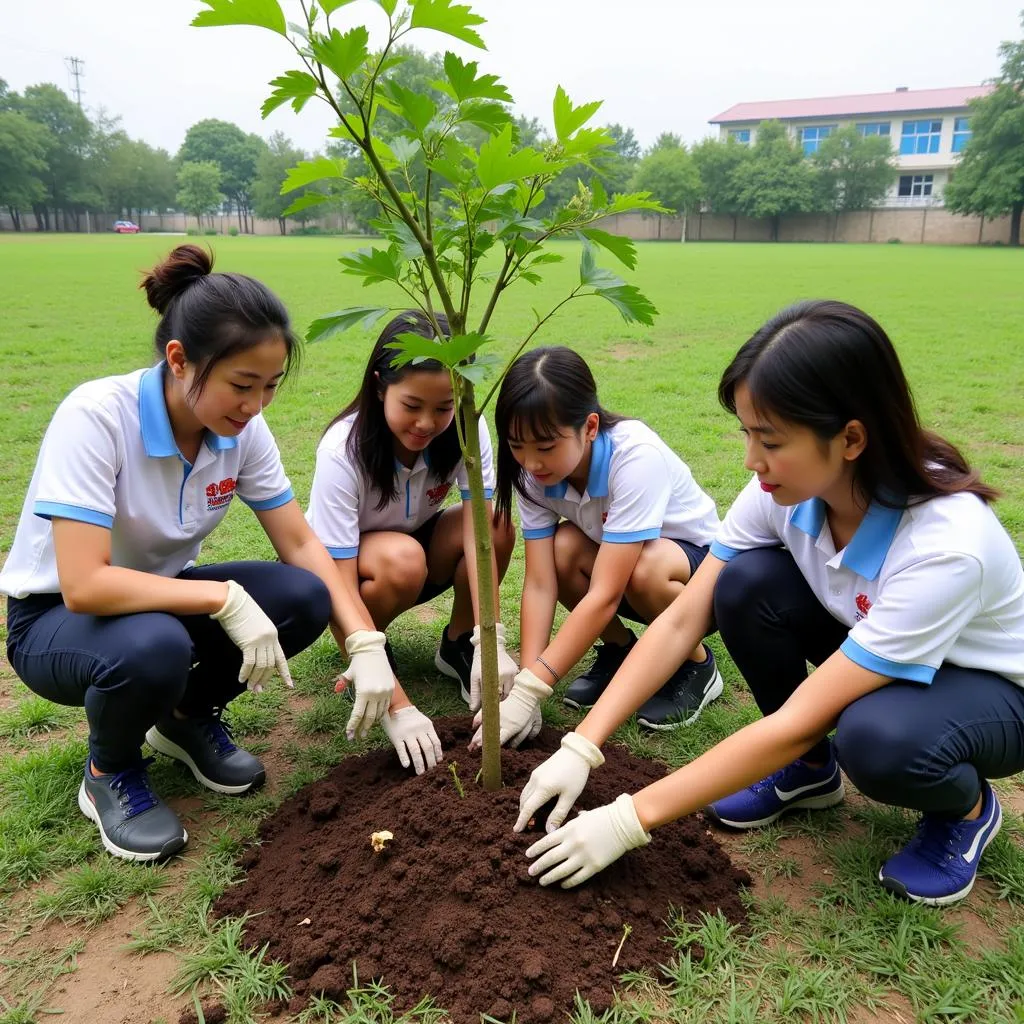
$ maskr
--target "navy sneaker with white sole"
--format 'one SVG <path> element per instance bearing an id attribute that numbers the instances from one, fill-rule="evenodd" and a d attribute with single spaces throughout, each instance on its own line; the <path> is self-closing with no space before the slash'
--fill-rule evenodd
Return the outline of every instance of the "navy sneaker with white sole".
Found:
<path id="1" fill-rule="evenodd" d="M 230 730 L 221 720 L 220 711 L 216 709 L 209 717 L 181 719 L 169 715 L 147 731 L 146 740 L 153 749 L 185 764 L 201 784 L 210 790 L 227 795 L 240 795 L 263 786 L 266 777 L 264 766 L 258 758 L 233 743 Z"/>
<path id="2" fill-rule="evenodd" d="M 575 709 L 586 709 L 595 705 L 637 642 L 636 636 L 630 631 L 630 640 L 622 645 L 603 642 L 595 647 L 596 657 L 590 667 L 571 682 L 563 695 L 562 700 L 565 705 Z"/>
<path id="3" fill-rule="evenodd" d="M 830 752 L 829 762 L 821 767 L 811 767 L 801 760 L 797 760 L 747 788 L 717 801 L 705 808 L 705 814 L 720 824 L 733 829 L 752 829 L 770 824 L 789 811 L 800 809 L 821 810 L 840 804 L 844 797 L 844 787 L 838 763 Z"/>
<path id="4" fill-rule="evenodd" d="M 707 657 L 703 662 L 685 661 L 659 690 L 646 701 L 637 711 L 637 720 L 640 725 L 650 729 L 661 731 L 673 730 L 693 723 L 708 704 L 723 693 L 724 685 L 711 650 L 705 647 Z"/>
<path id="5" fill-rule="evenodd" d="M 88 759 L 78 795 L 78 804 L 81 812 L 98 826 L 103 847 L 110 853 L 123 859 L 139 862 L 158 862 L 178 853 L 187 843 L 188 835 L 177 816 L 151 789 L 146 770 L 152 762 L 151 758 L 119 772 L 98 776 L 93 775 Z"/>
<path id="6" fill-rule="evenodd" d="M 902 851 L 886 861 L 879 872 L 879 879 L 883 887 L 904 898 L 928 905 L 939 906 L 954 903 L 966 897 L 974 885 L 982 853 L 999 831 L 1002 820 L 1001 805 L 988 781 L 983 781 L 981 813 L 976 820 L 949 820 L 930 815 L 923 815 L 914 837 Z"/>
<path id="7" fill-rule="evenodd" d="M 471 671 L 473 658 L 472 633 L 468 632 L 451 639 L 447 625 L 442 633 L 438 649 L 435 654 L 435 666 L 442 674 L 459 682 L 462 699 L 469 705 L 470 697 Z"/>

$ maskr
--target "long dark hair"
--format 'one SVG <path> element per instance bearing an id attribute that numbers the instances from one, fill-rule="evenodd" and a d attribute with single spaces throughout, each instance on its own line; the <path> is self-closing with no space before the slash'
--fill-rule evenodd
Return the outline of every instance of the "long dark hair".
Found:
<path id="1" fill-rule="evenodd" d="M 394 457 L 394 440 L 384 414 L 383 391 L 411 374 L 422 372 L 448 372 L 440 361 L 428 359 L 398 368 L 392 364 L 398 353 L 387 346 L 403 333 L 412 333 L 428 338 L 436 338 L 436 332 L 429 318 L 420 310 L 406 310 L 393 318 L 385 327 L 378 338 L 367 362 L 359 392 L 331 422 L 326 429 L 355 412 L 356 418 L 347 441 L 347 455 L 360 469 L 378 493 L 377 510 L 382 510 L 398 497 Z M 430 475 L 439 482 L 448 479 L 462 458 L 455 417 L 449 427 L 430 442 L 426 450 Z M 437 323 L 444 335 L 449 336 L 450 329 L 445 315 L 437 314 Z"/>
<path id="2" fill-rule="evenodd" d="M 984 483 L 955 446 L 921 426 L 912 394 L 892 342 L 875 319 L 857 308 L 832 299 L 801 302 L 784 309 L 762 326 L 740 349 L 720 379 L 719 400 L 728 411 L 736 414 L 735 389 L 745 383 L 757 410 L 809 428 L 824 442 L 834 438 L 852 419 L 862 421 L 867 433 L 867 446 L 854 463 L 854 487 L 868 499 L 890 507 L 901 507 L 936 496 L 969 491 L 989 503 L 998 497 L 998 492 Z"/>
<path id="3" fill-rule="evenodd" d="M 534 349 L 519 357 L 511 366 L 502 382 L 495 405 L 495 421 L 497 437 L 497 463 L 495 517 L 510 517 L 513 490 L 525 496 L 522 480 L 524 470 L 514 457 L 508 443 L 528 436 L 536 440 L 554 440 L 565 430 L 579 431 L 591 413 L 597 413 L 602 431 L 628 418 L 602 408 L 598 399 L 596 383 L 588 365 L 577 352 L 562 345 Z"/>
<path id="4" fill-rule="evenodd" d="M 285 376 L 296 365 L 300 354 L 299 343 L 292 331 L 287 311 L 279 299 L 262 283 L 248 276 L 235 273 L 213 273 L 213 254 L 191 243 L 177 247 L 160 263 L 144 275 L 139 287 L 145 290 L 149 305 L 161 315 L 154 341 L 157 356 L 163 359 L 168 341 L 175 339 L 181 343 L 187 360 L 198 368 L 189 397 L 200 395 L 215 365 L 224 359 L 275 337 L 281 338 L 286 348 Z"/>

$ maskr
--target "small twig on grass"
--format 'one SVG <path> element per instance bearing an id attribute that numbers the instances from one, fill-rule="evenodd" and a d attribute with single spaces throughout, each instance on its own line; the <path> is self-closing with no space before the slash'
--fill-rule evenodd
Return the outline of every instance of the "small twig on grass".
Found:
<path id="1" fill-rule="evenodd" d="M 632 929 L 631 925 L 627 924 L 624 924 L 622 937 L 614 955 L 611 966 L 614 968 L 617 963 L 624 944 Z"/>
<path id="2" fill-rule="evenodd" d="M 460 797 L 461 798 L 465 798 L 465 792 L 457 772 L 457 762 L 452 761 L 449 765 L 449 771 L 452 776 L 455 787 Z"/>

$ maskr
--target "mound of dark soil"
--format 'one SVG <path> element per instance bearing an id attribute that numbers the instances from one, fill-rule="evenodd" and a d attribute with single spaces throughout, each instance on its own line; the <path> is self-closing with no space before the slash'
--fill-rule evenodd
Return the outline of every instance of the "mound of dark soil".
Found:
<path id="1" fill-rule="evenodd" d="M 650 846 L 633 852 L 577 889 L 542 888 L 528 874 L 524 851 L 538 835 L 512 833 L 520 792 L 533 768 L 559 747 L 560 734 L 549 727 L 527 749 L 502 751 L 504 790 L 489 795 L 475 782 L 481 758 L 465 749 L 471 734 L 468 718 L 435 722 L 447 755 L 444 764 L 421 777 L 409 776 L 391 750 L 347 759 L 328 776 L 288 800 L 262 827 L 262 844 L 244 854 L 245 880 L 222 895 L 214 908 L 218 915 L 256 914 L 247 924 L 246 937 L 257 947 L 269 942 L 271 956 L 289 963 L 296 997 L 288 1009 L 294 1012 L 318 992 L 342 1002 L 353 983 L 353 961 L 361 983 L 380 978 L 396 996 L 396 1008 L 403 1012 L 428 995 L 449 1012 L 454 1024 L 477 1024 L 480 1013 L 528 1024 L 558 1019 L 572 1007 L 576 990 L 599 1012 L 610 1005 L 616 976 L 627 971 L 657 972 L 673 955 L 666 922 L 674 910 L 689 918 L 719 909 L 734 923 L 746 920 L 737 890 L 751 881 L 745 871 L 735 868 L 699 819 L 689 818 L 659 829 Z M 632 757 L 626 748 L 611 746 L 580 800 L 583 810 L 598 806 L 663 777 L 664 766 Z M 387 829 L 395 836 L 382 853 L 372 851 L 370 835 Z M 460 796 L 448 767 L 454 762 L 466 796 Z M 626 925 L 631 926 L 615 967 L 611 964 Z M 547 808 L 536 818 L 540 831 Z"/>

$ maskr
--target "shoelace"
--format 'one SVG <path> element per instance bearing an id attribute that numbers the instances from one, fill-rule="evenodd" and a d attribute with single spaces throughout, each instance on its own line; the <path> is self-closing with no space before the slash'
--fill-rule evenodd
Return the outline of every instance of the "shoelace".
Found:
<path id="1" fill-rule="evenodd" d="M 222 709 L 214 709 L 213 715 L 206 723 L 207 735 L 216 748 L 217 755 L 222 757 L 233 752 L 239 748 L 233 743 L 230 727 L 221 720 Z"/>
<path id="2" fill-rule="evenodd" d="M 938 867 L 943 867 L 947 861 L 955 856 L 953 848 L 963 841 L 963 827 L 961 822 L 955 822 L 924 815 L 918 825 L 916 834 L 908 845 L 908 849 L 913 849 L 917 855 Z"/>
<path id="3" fill-rule="evenodd" d="M 782 780 L 792 765 L 787 765 L 765 778 L 753 784 L 749 787 L 754 793 L 759 793 L 772 788 Z"/>
<path id="4" fill-rule="evenodd" d="M 146 758 L 140 764 L 115 774 L 110 783 L 110 788 L 120 794 L 120 803 L 127 808 L 127 817 L 132 817 L 157 805 L 157 799 L 151 791 L 146 769 L 154 762 L 155 758 Z"/>

